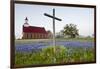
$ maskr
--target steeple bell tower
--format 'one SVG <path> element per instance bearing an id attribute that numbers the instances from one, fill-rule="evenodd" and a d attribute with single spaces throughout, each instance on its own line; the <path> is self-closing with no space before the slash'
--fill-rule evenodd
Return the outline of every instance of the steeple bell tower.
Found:
<path id="1" fill-rule="evenodd" d="M 25 22 L 23 26 L 25 27 L 29 27 L 28 20 L 27 16 L 25 19 Z"/>

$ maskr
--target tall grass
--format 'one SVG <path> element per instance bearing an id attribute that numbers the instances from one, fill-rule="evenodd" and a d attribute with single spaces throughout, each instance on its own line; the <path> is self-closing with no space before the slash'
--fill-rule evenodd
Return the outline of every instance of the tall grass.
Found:
<path id="1" fill-rule="evenodd" d="M 63 46 L 56 46 L 55 51 L 54 53 L 54 47 L 52 46 L 48 46 L 50 47 L 44 48 L 43 47 L 42 51 L 34 53 L 33 52 L 29 53 L 26 53 L 16 52 L 15 57 L 15 65 L 19 66 L 24 65 L 32 65 L 47 64 L 54 64 L 61 63 L 59 64 L 63 63 L 67 63 L 71 62 L 69 63 L 78 62 L 90 62 L 95 60 L 95 57 L 93 48 L 67 48 Z"/>

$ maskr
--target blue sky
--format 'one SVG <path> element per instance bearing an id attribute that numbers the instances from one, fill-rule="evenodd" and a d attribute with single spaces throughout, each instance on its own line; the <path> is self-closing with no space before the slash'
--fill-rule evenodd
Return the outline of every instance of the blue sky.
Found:
<path id="1" fill-rule="evenodd" d="M 55 22 L 56 32 L 57 32 L 61 31 L 66 24 L 70 24 L 71 23 L 76 24 L 78 29 L 79 29 L 79 34 L 85 36 L 92 35 L 94 32 L 94 9 L 92 8 L 86 8 L 72 7 L 68 7 L 52 6 L 36 5 L 19 4 L 15 4 L 15 34 L 16 38 L 18 38 L 22 36 L 22 26 L 25 22 L 24 18 L 25 19 L 27 16 L 29 21 L 27 22 L 32 26 L 46 27 L 44 28 L 47 30 L 51 30 L 52 32 L 52 19 L 43 15 L 44 13 L 48 13 L 48 14 L 52 15 L 52 9 L 55 8 L 56 16 L 57 17 L 62 19 L 62 21 L 57 21 Z"/>

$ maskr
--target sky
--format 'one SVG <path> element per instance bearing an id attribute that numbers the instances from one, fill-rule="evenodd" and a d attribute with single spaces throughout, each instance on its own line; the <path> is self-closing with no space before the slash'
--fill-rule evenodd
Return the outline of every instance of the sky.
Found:
<path id="1" fill-rule="evenodd" d="M 39 5 L 34 5 L 24 4 L 15 4 L 15 34 L 16 38 L 18 38 L 22 37 L 22 26 L 25 22 L 25 19 L 27 16 L 29 25 L 34 26 L 43 27 L 47 30 L 50 30 L 52 33 L 53 29 L 53 23 L 52 18 L 51 18 L 44 16 L 44 13 L 49 13 L 47 14 L 53 15 L 53 8 L 55 8 L 55 16 L 63 20 L 61 21 L 57 21 L 56 19 L 55 24 L 55 31 L 56 33 L 62 31 L 60 30 L 64 30 L 63 29 L 66 24 L 74 23 L 73 24 L 77 25 L 77 27 L 79 31 L 79 35 L 87 36 L 91 36 L 94 32 L 94 8 L 88 8 L 72 7 L 56 6 Z"/>

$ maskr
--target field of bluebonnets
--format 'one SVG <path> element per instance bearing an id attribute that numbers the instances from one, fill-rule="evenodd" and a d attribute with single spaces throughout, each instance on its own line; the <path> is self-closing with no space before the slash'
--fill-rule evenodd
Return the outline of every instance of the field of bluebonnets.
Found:
<path id="1" fill-rule="evenodd" d="M 79 62 L 77 63 L 84 62 L 90 62 L 95 61 L 95 54 L 94 43 L 94 39 L 92 38 L 75 38 L 71 39 L 56 39 L 56 50 L 54 53 L 54 49 L 52 39 L 29 39 L 23 40 L 25 39 L 21 40 L 23 39 L 17 40 L 15 40 L 15 64 L 16 66 L 31 65 L 35 65 L 50 64 L 57 64 L 61 63 L 59 64 L 68 63 L 75 63 Z M 56 61 L 53 60 L 56 59 Z"/>

